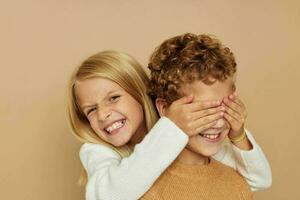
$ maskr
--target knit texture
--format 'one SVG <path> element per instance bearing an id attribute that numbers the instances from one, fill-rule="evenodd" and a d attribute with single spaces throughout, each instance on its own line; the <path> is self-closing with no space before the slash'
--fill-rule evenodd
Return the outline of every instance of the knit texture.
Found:
<path id="1" fill-rule="evenodd" d="M 248 200 L 253 199 L 253 195 L 248 185 L 241 175 L 231 168 L 211 158 L 209 164 L 203 165 L 186 165 L 181 163 L 176 159 L 172 164 L 159 178 L 150 189 L 140 200 Z"/>

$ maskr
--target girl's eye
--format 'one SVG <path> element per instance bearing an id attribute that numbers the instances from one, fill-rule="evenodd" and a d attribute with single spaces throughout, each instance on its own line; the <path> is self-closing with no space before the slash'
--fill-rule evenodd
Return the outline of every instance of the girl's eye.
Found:
<path id="1" fill-rule="evenodd" d="M 86 116 L 87 116 L 92 112 L 95 110 L 96 110 L 96 108 L 92 108 L 88 110 L 87 109 Z"/>
<path id="2" fill-rule="evenodd" d="M 109 98 L 110 103 L 111 102 L 115 102 L 119 99 L 120 95 L 115 95 Z"/>

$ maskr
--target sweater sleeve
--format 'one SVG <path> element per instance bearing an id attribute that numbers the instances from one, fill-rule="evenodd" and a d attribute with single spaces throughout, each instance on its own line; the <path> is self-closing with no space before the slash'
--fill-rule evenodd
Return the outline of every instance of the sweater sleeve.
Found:
<path id="1" fill-rule="evenodd" d="M 245 179 L 248 183 L 252 191 L 256 191 L 260 190 L 265 189 L 271 186 L 272 182 L 272 178 L 271 169 L 267 160 L 262 150 L 255 140 L 250 132 L 247 129 L 246 132 L 247 136 L 253 147 L 252 149 L 248 151 L 242 150 L 235 146 L 230 142 L 224 143 L 221 149 L 214 157 L 217 160 L 233 168 L 239 172 Z"/>
<path id="2" fill-rule="evenodd" d="M 136 145 L 134 150 L 130 156 L 122 159 L 118 154 L 108 147 L 102 145 L 86 143 L 82 147 L 80 151 L 80 158 L 82 163 L 88 174 L 88 182 L 86 188 L 86 200 L 136 200 L 144 194 L 161 174 L 172 162 L 178 155 L 186 145 L 188 141 L 188 136 L 171 121 L 167 117 L 162 117 L 145 137 L 142 142 Z"/>

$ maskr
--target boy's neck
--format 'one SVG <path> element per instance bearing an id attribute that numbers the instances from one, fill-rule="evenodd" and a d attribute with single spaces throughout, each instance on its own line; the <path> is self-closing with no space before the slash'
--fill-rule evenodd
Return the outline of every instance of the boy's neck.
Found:
<path id="1" fill-rule="evenodd" d="M 201 165 L 208 164 L 209 162 L 209 157 L 204 156 L 198 153 L 196 153 L 192 151 L 187 148 L 184 148 L 182 152 L 181 152 L 177 158 L 180 163 L 190 165 Z"/>

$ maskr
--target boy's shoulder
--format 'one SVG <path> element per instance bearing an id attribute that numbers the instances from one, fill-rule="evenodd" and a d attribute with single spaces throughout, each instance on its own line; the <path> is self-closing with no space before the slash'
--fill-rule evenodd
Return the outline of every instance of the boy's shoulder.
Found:
<path id="1" fill-rule="evenodd" d="M 219 176 L 219 178 L 227 178 L 231 176 L 236 177 L 242 177 L 238 172 L 231 167 L 228 166 L 213 158 L 210 158 L 212 163 L 214 164 L 212 165 L 215 171 L 217 176 Z"/>
<path id="2" fill-rule="evenodd" d="M 250 191 L 250 190 L 249 186 L 244 178 L 244 177 L 231 167 L 228 166 L 224 164 L 219 161 L 212 159 L 212 161 L 214 164 L 214 172 L 217 179 L 223 182 L 230 182 L 230 183 L 233 187 L 234 185 L 238 188 L 243 188 Z"/>

